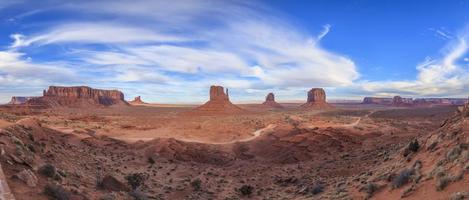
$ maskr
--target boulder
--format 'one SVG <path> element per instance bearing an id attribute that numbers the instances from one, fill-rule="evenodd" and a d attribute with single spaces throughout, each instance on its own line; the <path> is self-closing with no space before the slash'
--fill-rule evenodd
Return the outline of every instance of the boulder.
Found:
<path id="1" fill-rule="evenodd" d="M 100 183 L 100 187 L 105 190 L 110 191 L 128 191 L 129 189 L 125 184 L 114 177 L 110 175 L 106 175 L 101 181 Z"/>
<path id="2" fill-rule="evenodd" d="M 328 109 L 333 108 L 333 106 L 327 103 L 326 100 L 326 94 L 323 88 L 313 88 L 306 94 L 308 95 L 306 103 L 300 106 L 303 108 L 324 109 Z"/>
<path id="3" fill-rule="evenodd" d="M 211 86 L 210 89 L 209 93 L 210 97 L 209 96 L 209 101 L 202 105 L 194 109 L 193 111 L 189 112 L 190 114 L 201 115 L 224 114 L 236 114 L 245 113 L 246 111 L 231 103 L 229 99 L 228 89 L 227 89 L 225 94 L 224 88 L 221 86 Z"/>
<path id="4" fill-rule="evenodd" d="M 269 93 L 266 97 L 266 98 L 265 102 L 261 103 L 265 106 L 271 107 L 274 108 L 282 108 L 284 107 L 275 101 L 275 97 L 273 93 Z"/>
<path id="5" fill-rule="evenodd" d="M 37 177 L 32 171 L 28 169 L 25 169 L 20 172 L 14 175 L 15 178 L 17 178 L 25 183 L 30 187 L 36 187 L 38 182 L 38 178 Z"/>

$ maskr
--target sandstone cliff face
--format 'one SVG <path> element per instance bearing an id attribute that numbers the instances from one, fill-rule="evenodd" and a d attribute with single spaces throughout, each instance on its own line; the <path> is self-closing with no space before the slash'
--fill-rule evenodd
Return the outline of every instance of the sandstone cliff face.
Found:
<path id="1" fill-rule="evenodd" d="M 223 87 L 221 86 L 211 86 L 210 89 L 210 101 L 229 101 L 229 97 L 228 90 L 226 90 L 226 94 Z"/>
<path id="2" fill-rule="evenodd" d="M 124 98 L 124 94 L 117 90 L 108 90 L 94 89 L 89 87 L 83 86 L 70 87 L 50 86 L 48 90 L 43 92 L 43 97 L 32 99 L 27 101 L 27 104 L 38 106 L 39 105 L 48 107 L 67 106 L 77 107 L 98 106 L 108 106 L 118 104 L 128 105 Z"/>
<path id="3" fill-rule="evenodd" d="M 282 108 L 284 107 L 275 101 L 275 97 L 273 93 L 269 93 L 266 97 L 266 99 L 264 103 L 263 104 L 263 105 L 274 108 Z"/>
<path id="4" fill-rule="evenodd" d="M 231 103 L 229 99 L 228 89 L 225 94 L 224 87 L 220 86 L 212 86 L 211 85 L 209 94 L 210 96 L 209 101 L 202 105 L 196 108 L 191 112 L 189 112 L 190 114 L 199 115 L 203 115 L 224 114 L 236 114 L 245 113 L 246 111 Z"/>
<path id="5" fill-rule="evenodd" d="M 10 99 L 12 100 L 7 104 L 17 105 L 26 103 L 27 101 L 34 98 L 39 98 L 37 97 L 24 97 L 14 96 Z"/>
<path id="6" fill-rule="evenodd" d="M 333 106 L 327 103 L 326 100 L 326 95 L 325 91 L 321 88 L 312 88 L 308 93 L 307 102 L 300 107 L 307 108 L 320 109 L 324 109 L 333 108 Z"/>
<path id="7" fill-rule="evenodd" d="M 124 100 L 124 94 L 121 92 L 117 90 L 108 90 L 94 89 L 86 86 L 70 87 L 66 87 L 50 86 L 48 90 L 45 92 L 44 96 L 53 97 L 61 97 L 80 98 L 103 99 Z"/>

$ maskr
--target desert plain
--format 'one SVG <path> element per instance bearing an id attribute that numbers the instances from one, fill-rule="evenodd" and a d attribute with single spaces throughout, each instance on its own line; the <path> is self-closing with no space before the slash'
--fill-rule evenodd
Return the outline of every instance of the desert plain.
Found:
<path id="1" fill-rule="evenodd" d="M 147 103 L 139 97 L 132 101 L 126 102 L 120 93 L 106 92 L 85 87 L 50 87 L 43 95 L 17 104 L 11 103 L 0 107 L 0 130 L 1 164 L 4 175 L 2 182 L 4 194 L 13 194 L 15 199 L 73 199 L 319 199 L 432 199 L 465 198 L 469 180 L 465 175 L 469 168 L 469 157 L 467 131 L 468 105 L 438 104 L 417 104 L 403 103 L 401 98 L 393 98 L 391 104 L 359 102 L 351 103 L 327 103 L 325 90 L 314 88 L 305 95 L 305 103 L 278 103 L 270 93 L 263 104 L 233 104 L 222 86 L 211 86 L 207 103 L 200 105 L 179 105 Z"/>

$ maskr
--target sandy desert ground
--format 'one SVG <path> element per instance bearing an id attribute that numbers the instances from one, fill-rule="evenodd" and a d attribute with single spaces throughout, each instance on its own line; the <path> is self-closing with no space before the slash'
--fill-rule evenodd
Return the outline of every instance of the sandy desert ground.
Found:
<path id="1" fill-rule="evenodd" d="M 0 118 L 2 156 L 1 163 L 11 188 L 17 199 L 28 199 L 33 195 L 39 199 L 48 199 L 43 189 L 58 184 L 63 193 L 75 199 L 174 199 L 395 199 L 406 193 L 407 199 L 419 199 L 430 196 L 434 199 L 446 199 L 454 193 L 463 191 L 468 179 L 463 178 L 449 185 L 447 190 L 437 190 L 433 182 L 440 179 L 431 177 L 430 187 L 423 181 L 421 188 L 414 186 L 413 179 L 406 180 L 403 187 L 393 188 L 393 177 L 408 165 L 419 162 L 427 171 L 438 161 L 429 156 L 412 152 L 404 157 L 402 152 L 416 138 L 424 150 L 424 139 L 440 132 L 443 122 L 457 111 L 457 106 L 440 106 L 420 108 L 351 104 L 335 104 L 335 109 L 323 110 L 304 110 L 298 108 L 299 104 L 285 104 L 286 109 L 269 109 L 253 104 L 239 106 L 249 112 L 237 115 L 194 116 L 190 114 L 194 106 L 161 106 L 149 104 L 134 106 L 115 106 L 92 109 L 62 108 L 22 111 L 18 109 L 2 108 Z M 133 190 L 129 177 L 141 177 L 142 181 Z M 33 178 L 17 178 L 25 170 L 34 173 Z M 413 193 L 402 191 L 407 187 L 413 187 Z M 465 145 L 458 154 L 467 155 Z M 451 147 L 444 147 L 440 151 L 450 151 Z M 48 166 L 54 170 L 45 170 L 43 166 Z M 28 185 L 28 180 L 36 184 Z"/>

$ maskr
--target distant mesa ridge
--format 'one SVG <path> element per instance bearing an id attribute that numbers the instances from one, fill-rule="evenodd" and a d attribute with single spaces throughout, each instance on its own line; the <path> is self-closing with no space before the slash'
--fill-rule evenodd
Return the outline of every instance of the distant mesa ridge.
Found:
<path id="1" fill-rule="evenodd" d="M 57 86 L 50 86 L 48 89 L 43 91 L 43 96 L 41 97 L 31 99 L 26 102 L 26 104 L 30 105 L 48 107 L 69 106 L 73 107 L 94 106 L 109 106 L 118 104 L 125 105 L 129 105 L 124 99 L 124 94 L 117 90 L 110 90 L 94 89 L 90 87 L 84 86 L 75 86 L 71 87 Z"/>
<path id="2" fill-rule="evenodd" d="M 468 99 L 464 98 L 409 98 L 404 98 L 400 96 L 394 96 L 393 98 L 389 97 L 365 97 L 362 102 L 362 104 L 375 104 L 382 105 L 405 106 L 421 106 L 442 105 L 463 105 L 467 103 L 468 103 Z"/>

